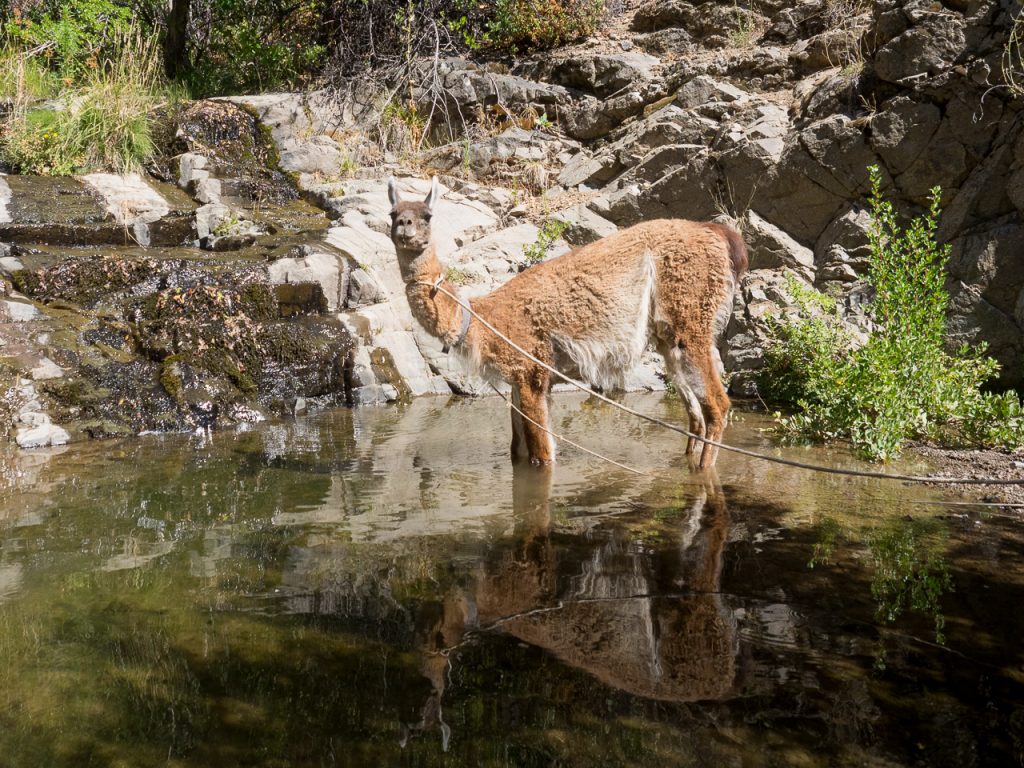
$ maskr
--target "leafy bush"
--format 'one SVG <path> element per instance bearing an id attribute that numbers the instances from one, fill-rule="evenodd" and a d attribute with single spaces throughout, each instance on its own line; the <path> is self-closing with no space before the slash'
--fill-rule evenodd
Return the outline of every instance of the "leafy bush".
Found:
<path id="1" fill-rule="evenodd" d="M 797 315 L 780 320 L 775 326 L 762 383 L 767 396 L 796 403 L 799 412 L 778 421 L 783 433 L 820 440 L 849 439 L 857 450 L 869 458 L 884 460 L 897 455 L 908 438 L 940 440 L 946 443 L 1008 447 L 1024 444 L 1024 419 L 1017 396 L 984 394 L 980 388 L 999 370 L 995 361 L 963 346 L 953 355 L 943 345 L 948 297 L 944 287 L 949 247 L 939 245 L 935 238 L 939 214 L 939 189 L 932 190 L 930 211 L 901 228 L 893 206 L 881 196 L 879 170 L 872 167 L 870 283 L 876 293 L 868 311 L 876 328 L 862 344 L 843 326 L 834 302 L 811 289 L 795 290 Z"/>
<path id="2" fill-rule="evenodd" d="M 269 0 L 204 0 L 193 4 L 190 37 L 192 41 L 193 59 L 186 78 L 191 92 L 196 97 L 289 88 L 301 85 L 324 63 L 327 52 L 325 41 L 319 39 L 325 4 L 322 0 L 303 0 L 289 5 Z"/>
<path id="3" fill-rule="evenodd" d="M 166 95 L 162 90 L 157 46 L 153 40 L 146 40 L 137 32 L 120 33 L 114 58 L 101 63 L 84 75 L 82 84 L 65 88 L 60 95 L 61 109 L 26 107 L 15 112 L 0 135 L 0 149 L 6 162 L 23 171 L 53 175 L 65 175 L 96 169 L 131 170 L 150 158 L 154 150 L 151 134 L 151 113 Z"/>
<path id="4" fill-rule="evenodd" d="M 596 29 L 604 11 L 604 0 L 497 0 L 494 5 L 493 14 L 487 24 L 487 40 L 495 47 L 508 50 L 548 48 L 577 40 L 592 34 Z"/>
<path id="5" fill-rule="evenodd" d="M 131 24 L 132 12 L 126 4 L 107 0 L 46 0 L 29 5 L 31 10 L 23 12 L 17 7 L 3 27 L 3 33 L 8 43 L 23 49 L 38 49 L 47 59 L 49 68 L 64 78 L 77 79 L 86 72 L 97 67 L 102 59 L 111 55 L 118 38 L 124 35 Z"/>

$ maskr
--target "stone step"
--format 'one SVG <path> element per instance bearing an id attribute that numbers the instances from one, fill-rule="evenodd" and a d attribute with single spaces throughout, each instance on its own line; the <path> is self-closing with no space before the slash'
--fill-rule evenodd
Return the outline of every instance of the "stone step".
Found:
<path id="1" fill-rule="evenodd" d="M 194 202 L 173 187 L 143 180 L 139 175 L 117 176 L 106 174 L 94 174 L 83 178 L 10 175 L 4 177 L 0 192 L 0 241 L 24 244 L 73 245 L 128 245 L 132 244 L 172 246 L 188 242 L 192 238 Z"/>

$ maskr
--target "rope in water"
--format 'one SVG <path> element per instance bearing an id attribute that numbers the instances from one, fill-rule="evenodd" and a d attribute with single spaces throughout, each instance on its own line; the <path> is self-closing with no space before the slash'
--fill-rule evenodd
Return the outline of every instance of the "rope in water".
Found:
<path id="1" fill-rule="evenodd" d="M 588 454 L 626 470 L 637 475 L 651 477 L 651 473 L 641 471 L 596 452 L 570 440 L 562 435 L 556 433 L 529 417 L 508 398 L 495 386 L 491 384 L 492 389 L 505 401 L 509 408 L 513 410 L 521 417 L 558 440 L 574 447 Z"/>
<path id="2" fill-rule="evenodd" d="M 847 469 L 817 465 L 765 454 L 713 440 L 691 432 L 679 426 L 637 411 L 613 400 L 554 368 L 530 353 L 497 329 L 457 296 L 446 289 L 439 282 L 416 281 L 448 297 L 497 337 L 527 359 L 583 392 L 624 412 L 674 432 L 733 453 L 764 461 L 820 473 L 885 480 L 895 480 L 907 482 L 958 485 L 1024 485 L 1024 477 L 1013 479 L 925 476 Z"/>

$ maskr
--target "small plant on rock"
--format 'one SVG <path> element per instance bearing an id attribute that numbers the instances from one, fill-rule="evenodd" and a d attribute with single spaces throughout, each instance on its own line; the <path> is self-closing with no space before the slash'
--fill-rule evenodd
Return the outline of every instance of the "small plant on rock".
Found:
<path id="1" fill-rule="evenodd" d="M 528 264 L 539 263 L 545 259 L 551 246 L 560 239 L 570 223 L 556 219 L 546 219 L 540 227 L 535 241 L 523 247 L 523 252 Z"/>
<path id="2" fill-rule="evenodd" d="M 844 328 L 833 303 L 808 287 L 795 292 L 798 313 L 775 324 L 763 383 L 768 396 L 797 404 L 798 413 L 778 420 L 783 433 L 819 440 L 848 439 L 863 456 L 882 461 L 897 456 L 907 439 L 926 439 L 952 444 L 1010 447 L 1024 444 L 1024 419 L 1017 396 L 987 394 L 980 389 L 998 371 L 998 364 L 978 349 L 963 347 L 951 354 L 945 348 L 945 321 L 948 299 L 944 286 L 949 247 L 936 241 L 939 212 L 939 189 L 932 190 L 930 210 L 901 227 L 893 205 L 882 197 L 880 171 L 871 168 L 872 196 L 871 253 L 869 279 L 876 295 L 868 310 L 875 328 L 863 343 Z"/>

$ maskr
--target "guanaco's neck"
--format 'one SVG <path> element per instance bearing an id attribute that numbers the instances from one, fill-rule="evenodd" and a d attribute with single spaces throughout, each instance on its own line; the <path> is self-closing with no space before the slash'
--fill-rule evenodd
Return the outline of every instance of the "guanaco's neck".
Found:
<path id="1" fill-rule="evenodd" d="M 432 335 L 449 344 L 454 343 L 460 337 L 462 326 L 462 311 L 460 306 L 445 294 L 435 288 L 443 273 L 443 268 L 437 257 L 435 248 L 432 242 L 421 252 L 398 251 L 398 259 L 411 310 L 416 320 Z M 440 286 L 457 296 L 457 288 L 448 281 L 441 281 Z"/>

